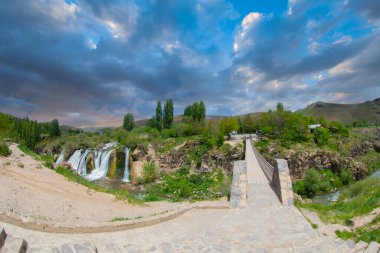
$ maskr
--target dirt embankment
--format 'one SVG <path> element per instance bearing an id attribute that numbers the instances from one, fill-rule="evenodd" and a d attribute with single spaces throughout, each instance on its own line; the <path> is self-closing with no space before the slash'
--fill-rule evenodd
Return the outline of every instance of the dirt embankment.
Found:
<path id="1" fill-rule="evenodd" d="M 154 202 L 143 205 L 135 205 L 116 200 L 113 195 L 104 193 L 96 192 L 78 184 L 74 183 L 57 173 L 43 166 L 42 163 L 29 156 L 22 153 L 14 143 L 10 147 L 12 151 L 12 155 L 6 158 L 0 157 L 0 190 L 1 194 L 0 203 L 0 217 L 8 217 L 7 221 L 16 221 L 23 224 L 32 224 L 34 228 L 53 227 L 80 228 L 87 227 L 108 227 L 117 226 L 121 223 L 136 223 L 136 220 L 143 222 L 155 219 L 159 219 L 163 216 L 169 216 L 176 212 L 180 212 L 198 206 L 194 204 L 184 203 Z M 226 205 L 225 201 L 210 203 L 211 206 Z M 122 217 L 125 221 L 117 222 L 109 222 L 118 217 Z M 207 203 L 200 205 L 207 208 Z"/>

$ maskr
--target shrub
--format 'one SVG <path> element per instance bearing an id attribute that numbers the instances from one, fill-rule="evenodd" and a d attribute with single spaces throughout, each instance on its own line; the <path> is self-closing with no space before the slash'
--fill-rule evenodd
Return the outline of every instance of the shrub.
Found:
<path id="1" fill-rule="evenodd" d="M 329 131 L 327 129 L 320 127 L 315 129 L 313 135 L 314 133 L 314 139 L 315 143 L 319 146 L 323 146 L 327 144 L 330 136 Z"/>
<path id="2" fill-rule="evenodd" d="M 182 175 L 188 175 L 190 171 L 189 167 L 185 166 L 182 166 L 178 171 L 179 174 Z"/>
<path id="3" fill-rule="evenodd" d="M 0 156 L 2 156 L 6 157 L 10 155 L 11 153 L 11 151 L 8 146 L 6 142 L 0 141 Z"/>
<path id="4" fill-rule="evenodd" d="M 308 195 L 306 193 L 304 182 L 304 180 L 299 180 L 293 183 L 293 191 L 299 195 L 302 196 L 304 196 Z"/>
<path id="5" fill-rule="evenodd" d="M 322 183 L 325 183 L 325 189 L 327 190 L 325 191 L 321 189 L 322 191 L 327 193 L 330 192 L 332 187 L 335 188 L 340 188 L 342 187 L 342 183 L 339 177 L 330 170 L 324 170 L 320 172 L 322 175 Z M 326 189 L 329 187 L 326 185 L 330 185 L 330 190 Z M 322 184 L 321 187 L 322 189 Z M 328 182 L 326 183 L 324 182 Z"/>
<path id="6" fill-rule="evenodd" d="M 304 181 L 304 185 L 306 194 L 308 197 L 312 197 L 316 195 L 315 194 L 319 192 L 321 182 L 319 173 L 314 169 L 308 169 L 305 175 Z"/>
<path id="7" fill-rule="evenodd" d="M 190 201 L 214 199 L 224 196 L 228 197 L 230 189 L 231 181 L 231 177 L 225 177 L 222 171 L 217 169 L 210 173 L 189 173 L 189 169 L 187 167 L 183 167 L 176 172 L 166 175 L 163 177 L 162 181 L 150 184 L 147 185 L 147 195 L 144 199 L 148 201 L 151 201 L 163 199 L 169 199 L 172 201 L 191 200 Z"/>
<path id="8" fill-rule="evenodd" d="M 151 161 L 152 162 L 145 163 L 143 166 L 142 179 L 144 183 L 150 183 L 154 182 L 157 178 L 157 172 L 155 163 Z"/>
<path id="9" fill-rule="evenodd" d="M 340 173 L 340 179 L 342 183 L 342 184 L 347 185 L 351 182 L 352 182 L 353 178 L 352 171 L 349 169 L 342 169 Z"/>
<path id="10" fill-rule="evenodd" d="M 319 190 L 324 193 L 328 193 L 331 192 L 332 188 L 331 183 L 328 181 L 322 181 L 319 186 Z"/>

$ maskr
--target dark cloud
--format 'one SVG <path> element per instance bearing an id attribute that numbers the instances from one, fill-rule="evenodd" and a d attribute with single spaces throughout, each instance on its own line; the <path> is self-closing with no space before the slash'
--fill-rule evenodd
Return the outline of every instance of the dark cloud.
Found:
<path id="1" fill-rule="evenodd" d="M 262 13 L 261 18 L 242 26 L 247 17 L 240 16 L 234 8 L 234 3 L 222 0 L 171 1 L 75 1 L 76 4 L 58 0 L 21 1 L 21 0 L 3 2 L 0 11 L 0 101 L 1 110 L 20 116 L 29 115 L 45 121 L 56 116 L 66 124 L 81 125 L 97 125 L 120 124 L 123 114 L 132 112 L 139 118 L 151 116 L 157 99 L 174 98 L 177 113 L 194 100 L 204 99 L 211 114 L 234 114 L 267 109 L 280 100 L 294 107 L 300 107 L 310 101 L 339 96 L 340 100 L 356 101 L 371 98 L 377 89 L 379 59 L 376 48 L 379 43 L 377 32 L 378 4 L 373 1 L 350 1 L 347 5 L 322 1 L 292 1 L 282 15 Z M 240 50 L 234 51 L 233 46 L 237 42 L 241 44 Z M 338 69 L 341 64 L 350 69 L 345 72 Z"/>

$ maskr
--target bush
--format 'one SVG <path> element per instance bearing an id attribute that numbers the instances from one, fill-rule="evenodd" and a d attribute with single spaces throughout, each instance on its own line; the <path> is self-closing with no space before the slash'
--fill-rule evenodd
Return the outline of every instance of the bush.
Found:
<path id="1" fill-rule="evenodd" d="M 155 163 L 151 161 L 152 162 L 147 163 L 143 165 L 142 179 L 144 183 L 150 183 L 154 182 L 157 178 L 157 172 Z"/>
<path id="2" fill-rule="evenodd" d="M 8 146 L 6 142 L 0 141 L 0 156 L 2 156 L 6 157 L 10 155 L 11 153 L 11 151 Z"/>
<path id="3" fill-rule="evenodd" d="M 321 182 L 319 173 L 314 169 L 308 169 L 305 175 L 304 181 L 304 185 L 306 194 L 308 197 L 312 197 L 319 192 Z"/>
<path id="4" fill-rule="evenodd" d="M 299 195 L 302 196 L 304 196 L 308 195 L 306 193 L 304 182 L 304 180 L 299 180 L 293 183 L 293 191 Z"/>
<path id="5" fill-rule="evenodd" d="M 353 178 L 352 171 L 349 169 L 342 169 L 340 173 L 340 179 L 342 183 L 342 184 L 347 185 L 351 182 L 352 182 Z"/>
<path id="6" fill-rule="evenodd" d="M 314 139 L 315 143 L 319 146 L 323 146 L 327 144 L 329 139 L 330 135 L 328 130 L 322 127 L 320 127 L 315 129 L 313 135 L 314 133 Z"/>
<path id="7" fill-rule="evenodd" d="M 162 181 L 147 185 L 147 195 L 144 199 L 148 201 L 151 201 L 163 199 L 169 199 L 173 201 L 189 200 L 191 201 L 215 199 L 224 196 L 228 197 L 231 185 L 231 177 L 225 177 L 222 171 L 217 169 L 210 173 L 198 173 L 190 172 L 188 167 L 182 167 L 178 171 L 164 176 Z"/>

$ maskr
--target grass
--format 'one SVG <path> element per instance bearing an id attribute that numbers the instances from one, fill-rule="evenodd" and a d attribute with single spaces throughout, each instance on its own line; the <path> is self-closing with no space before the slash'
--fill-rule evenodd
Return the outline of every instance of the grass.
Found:
<path id="1" fill-rule="evenodd" d="M 380 205 L 380 179 L 374 178 L 367 178 L 353 183 L 342 190 L 342 194 L 339 200 L 335 203 L 327 204 L 305 203 L 296 202 L 297 206 L 317 212 L 323 222 L 330 223 L 337 223 L 345 225 L 350 220 L 358 216 L 364 215 L 369 213 Z"/>
<path id="2" fill-rule="evenodd" d="M 137 216 L 133 218 L 125 217 L 116 217 L 108 221 L 111 222 L 125 221 L 139 219 L 144 218 L 141 216 Z M 152 217 L 164 214 L 169 212 L 171 210 L 167 210 L 157 213 L 155 213 L 149 216 L 150 217 Z"/>
<path id="3" fill-rule="evenodd" d="M 92 182 L 88 181 L 80 176 L 67 169 L 62 167 L 59 167 L 55 169 L 56 172 L 62 175 L 71 181 L 75 182 L 95 191 L 107 193 L 114 195 L 116 199 L 126 201 L 129 203 L 138 204 L 143 204 L 143 201 L 139 199 L 134 196 L 129 192 L 126 190 L 107 188 L 102 187 Z"/>
<path id="4" fill-rule="evenodd" d="M 379 168 L 380 168 L 380 154 L 373 150 L 370 150 L 367 154 L 357 157 L 357 160 L 365 164 L 369 171 L 369 173 L 373 172 L 374 171 Z"/>
<path id="5" fill-rule="evenodd" d="M 339 230 L 335 231 L 338 237 L 343 239 L 345 240 L 352 239 L 358 242 L 359 241 L 364 241 L 368 243 L 372 241 L 376 241 L 376 242 L 380 243 L 380 215 L 377 216 L 377 217 L 373 219 L 370 223 L 365 225 L 358 228 L 353 231 L 345 231 L 347 230 L 341 231 Z"/>
<path id="6" fill-rule="evenodd" d="M 184 201 L 191 201 L 214 200 L 226 196 L 228 197 L 231 184 L 231 177 L 224 175 L 222 171 L 216 168 L 213 172 L 196 173 L 198 172 L 190 172 L 189 167 L 183 167 L 176 172 L 162 176 L 159 181 L 146 185 L 147 193 L 144 199 L 146 201 L 150 201 L 167 200 L 175 202 Z"/>
<path id="7" fill-rule="evenodd" d="M 33 157 L 37 160 L 38 160 L 42 161 L 44 166 L 48 168 L 53 169 L 54 163 L 54 161 L 53 156 L 49 155 L 39 155 L 32 150 L 31 150 L 25 145 L 22 144 L 18 145 L 18 147 L 21 151 L 28 155 Z"/>

